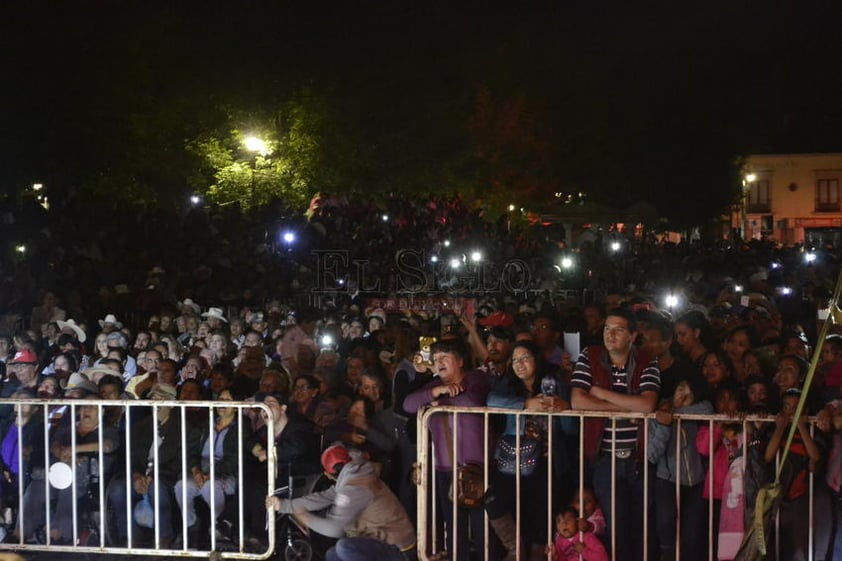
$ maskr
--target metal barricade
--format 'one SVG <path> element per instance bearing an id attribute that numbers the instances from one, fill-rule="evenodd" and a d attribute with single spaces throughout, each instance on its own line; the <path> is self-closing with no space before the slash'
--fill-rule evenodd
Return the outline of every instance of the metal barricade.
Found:
<path id="1" fill-rule="evenodd" d="M 263 412 L 269 435 L 274 434 L 275 420 L 270 409 L 262 403 L 225 402 L 224 407 L 236 408 L 237 446 L 237 472 L 234 477 L 235 491 L 225 499 L 232 505 L 234 535 L 221 537 L 216 501 L 217 485 L 210 484 L 206 535 L 196 543 L 189 543 L 187 517 L 181 516 L 180 533 L 173 523 L 173 541 L 163 540 L 162 520 L 170 516 L 179 518 L 178 497 L 183 505 L 188 505 L 188 484 L 180 485 L 180 497 L 162 481 L 158 459 L 163 447 L 176 446 L 181 448 L 180 483 L 195 478 L 188 463 L 189 429 L 207 421 L 211 457 L 215 457 L 216 443 L 214 408 L 220 407 L 220 402 L 153 400 L 66 400 L 0 399 L 0 418 L 5 417 L 12 423 L 2 443 L 4 455 L 15 446 L 10 467 L 7 455 L 3 467 L 5 477 L 3 518 L 9 525 L 7 537 L 0 545 L 0 551 L 31 552 L 43 551 L 124 555 L 151 555 L 207 558 L 211 552 L 224 558 L 257 560 L 268 558 L 275 550 L 274 513 L 268 513 L 265 541 L 260 547 L 246 547 L 244 522 L 245 512 L 243 482 L 262 486 L 254 490 L 264 497 L 273 492 L 277 465 L 273 446 L 266 458 L 267 480 L 252 482 L 244 471 L 245 439 L 241 427 Z M 151 508 L 146 511 L 148 529 L 139 530 L 135 509 L 138 503 L 132 460 L 139 453 L 133 446 L 133 429 L 144 415 L 151 415 L 152 444 L 139 452 L 147 453 L 148 467 L 142 476 L 148 484 Z M 166 442 L 162 426 L 169 419 L 179 419 L 180 434 L 177 442 Z M 97 428 L 84 433 L 76 418 L 96 414 Z M 162 493 L 171 493 L 173 512 L 162 512 Z M 209 461 L 208 482 L 217 482 L 216 461 Z M 125 526 L 116 526 L 117 519 L 125 519 Z M 69 442 L 60 438 L 58 434 L 69 435 Z M 118 543 L 117 535 L 125 538 L 125 543 Z M 37 441 L 37 450 L 30 444 Z M 118 515 L 117 508 L 126 510 Z M 43 460 L 29 461 L 42 456 Z"/>
<path id="2" fill-rule="evenodd" d="M 647 455 L 651 444 L 650 422 L 657 422 L 655 414 L 591 412 L 570 410 L 560 413 L 546 413 L 500 408 L 435 406 L 418 411 L 418 555 L 420 560 L 465 559 L 496 561 L 509 554 L 490 539 L 491 521 L 482 508 L 484 540 L 460 539 L 460 532 L 473 532 L 467 524 L 449 523 L 466 512 L 447 498 L 437 480 L 443 477 L 452 481 L 458 475 L 455 466 L 441 470 L 436 460 L 436 447 L 448 446 L 447 442 L 433 436 L 433 428 L 446 414 L 457 420 L 462 415 L 481 416 L 486 438 L 481 444 L 486 461 L 481 469 L 486 490 L 496 478 L 494 452 L 498 435 L 493 430 L 496 416 L 517 416 L 517 426 L 523 427 L 524 417 L 548 417 L 548 427 L 559 417 L 575 420 L 581 430 L 586 419 L 601 419 L 614 427 L 623 418 L 638 424 L 641 452 L 637 466 L 642 472 L 640 483 L 643 498 L 641 511 L 629 514 L 642 520 L 641 551 L 629 557 L 615 540 L 619 505 L 615 504 L 618 493 L 615 483 L 622 480 L 621 461 L 630 457 L 615 448 L 602 451 L 598 461 L 608 462 L 611 490 L 608 503 L 599 505 L 610 522 L 602 539 L 611 559 L 642 559 L 681 560 L 682 539 L 699 539 L 704 551 L 697 559 L 717 560 L 717 548 L 733 548 L 752 529 L 754 504 L 749 476 L 755 477 L 756 459 L 765 463 L 766 443 L 755 438 L 764 426 L 774 430 L 776 416 L 741 416 L 674 414 L 672 422 L 676 436 L 670 439 L 676 458 L 680 459 L 685 446 L 701 447 L 700 454 L 711 459 L 703 467 L 704 480 L 684 485 L 680 475 L 673 481 L 657 478 L 657 464 L 649 463 Z M 565 481 L 554 473 L 554 455 L 559 453 L 558 435 L 549 430 L 546 442 L 546 479 L 541 485 L 549 500 L 524 494 L 527 479 L 521 476 L 521 443 L 525 436 L 516 436 L 516 474 L 513 481 L 515 501 L 512 514 L 518 561 L 546 557 L 556 530 L 555 514 L 568 505 L 580 509 L 580 504 L 552 504 L 556 486 L 574 487 L 581 495 L 584 487 L 593 485 L 592 468 L 582 452 L 585 448 L 585 431 L 577 431 L 578 455 L 575 459 L 576 482 Z M 811 471 L 806 478 L 808 494 L 802 501 L 807 504 L 803 522 L 805 536 L 795 536 L 795 546 L 806 560 L 825 559 L 832 535 L 830 509 L 837 507 L 831 503 L 823 475 Z M 714 490 L 714 482 L 720 485 L 720 474 L 715 474 L 723 427 L 734 430 L 735 447 L 728 461 L 742 478 L 729 495 L 720 497 Z M 541 514 L 548 539 L 537 555 L 526 548 L 519 520 L 525 511 L 545 502 L 546 507 Z M 655 508 L 656 480 L 660 496 L 675 504 L 673 529 L 674 543 L 659 549 L 656 516 L 662 523 L 667 512 Z M 719 517 L 720 500 L 731 506 L 736 503 L 743 510 L 744 522 L 741 532 L 731 536 L 720 535 Z M 780 511 L 776 511 L 765 539 L 771 559 L 785 560 L 780 536 L 785 535 Z M 685 486 L 704 496 L 704 520 L 682 529 L 683 509 L 690 509 Z M 460 448 L 458 422 L 453 420 L 450 446 L 455 452 Z M 770 479 L 759 483 L 770 483 L 781 454 L 778 449 L 772 462 L 766 462 Z M 686 441 L 690 422 L 695 429 L 707 427 L 694 442 Z M 473 555 L 467 558 L 459 551 L 459 547 L 470 547 Z M 808 420 L 811 435 L 817 434 L 814 417 Z"/>

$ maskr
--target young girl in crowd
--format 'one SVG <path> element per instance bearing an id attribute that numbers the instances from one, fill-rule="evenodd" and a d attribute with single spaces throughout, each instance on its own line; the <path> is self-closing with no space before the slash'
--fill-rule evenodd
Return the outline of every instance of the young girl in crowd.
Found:
<path id="1" fill-rule="evenodd" d="M 696 437 L 696 448 L 701 456 L 710 458 L 711 468 L 706 471 L 703 489 L 703 496 L 707 505 L 711 505 L 713 512 L 713 532 L 716 533 L 720 527 L 720 516 L 724 484 L 732 461 L 741 454 L 741 423 L 732 423 L 714 422 L 700 424 Z M 741 409 L 741 388 L 735 381 L 730 380 L 718 385 L 715 394 L 715 410 L 717 414 L 736 416 Z M 711 546 L 717 550 L 717 543 L 715 539 Z M 711 484 L 711 472 L 714 478 Z M 713 558 L 719 558 L 715 552 Z"/>
<path id="2" fill-rule="evenodd" d="M 578 489 L 575 494 L 571 506 L 581 513 L 581 517 L 577 521 L 579 531 L 592 533 L 600 538 L 604 535 L 606 524 L 604 514 L 596 499 L 593 489 L 586 487 L 582 489 L 581 498 Z"/>
<path id="3" fill-rule="evenodd" d="M 580 532 L 578 523 L 579 517 L 578 511 L 572 507 L 567 507 L 555 515 L 556 535 L 553 544 L 548 545 L 547 550 L 554 561 L 603 561 L 608 561 L 609 557 L 603 544 L 593 533 L 585 532 Z"/>
<path id="4" fill-rule="evenodd" d="M 698 423 L 694 421 L 675 422 L 674 414 L 711 414 L 714 410 L 708 399 L 708 387 L 704 379 L 693 373 L 678 384 L 670 401 L 664 400 L 656 414 L 656 419 L 649 419 L 650 435 L 647 454 L 649 462 L 656 465 L 656 475 L 654 493 L 656 525 L 662 560 L 674 560 L 676 549 L 676 530 L 679 513 L 678 502 L 680 502 L 680 535 L 681 560 L 701 560 L 704 552 L 704 533 L 698 530 L 704 526 L 705 503 L 703 497 L 704 468 L 699 453 L 694 445 L 698 429 Z M 676 481 L 679 482 L 677 499 Z"/>

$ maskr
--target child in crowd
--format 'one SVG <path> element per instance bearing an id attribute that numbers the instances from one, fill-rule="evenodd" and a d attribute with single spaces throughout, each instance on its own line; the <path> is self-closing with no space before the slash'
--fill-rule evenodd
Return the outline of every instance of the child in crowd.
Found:
<path id="1" fill-rule="evenodd" d="M 704 553 L 704 533 L 699 530 L 704 526 L 705 503 L 703 497 L 703 483 L 705 472 L 700 455 L 695 446 L 698 423 L 694 421 L 675 422 L 673 414 L 711 414 L 714 410 L 708 399 L 709 390 L 706 381 L 700 376 L 691 373 L 676 386 L 671 400 L 664 400 L 656 414 L 656 418 L 649 421 L 648 461 L 656 466 L 656 478 L 654 486 L 655 518 L 662 561 L 674 560 L 677 545 L 676 536 L 680 502 L 680 537 L 681 559 L 689 561 L 701 560 Z M 679 484 L 677 491 L 676 480 Z"/>
<path id="2" fill-rule="evenodd" d="M 703 423 L 699 426 L 696 437 L 696 449 L 702 457 L 711 457 L 712 469 L 706 470 L 703 488 L 703 496 L 707 506 L 712 498 L 713 520 L 712 530 L 715 535 L 720 529 L 720 516 L 724 485 L 732 462 L 741 454 L 742 436 L 741 437 L 742 425 L 739 421 L 725 422 L 718 421 L 711 423 Z M 716 388 L 715 397 L 715 413 L 736 417 L 741 410 L 741 388 L 735 381 L 729 380 Z M 715 540 L 712 545 L 716 549 L 718 544 Z M 712 472 L 713 478 L 712 486 L 710 480 Z M 715 551 L 713 558 L 719 558 Z"/>
<path id="3" fill-rule="evenodd" d="M 578 489 L 575 494 L 571 506 L 583 514 L 577 521 L 578 529 L 583 532 L 587 532 L 592 533 L 601 538 L 604 534 L 606 524 L 604 515 L 602 510 L 596 499 L 593 489 L 587 487 L 583 487 L 581 495 L 581 499 Z"/>
<path id="4" fill-rule="evenodd" d="M 788 455 L 782 469 L 780 478 L 783 495 L 780 513 L 781 558 L 790 561 L 801 561 L 807 559 L 807 537 L 809 533 L 809 473 L 814 472 L 821 456 L 819 447 L 810 434 L 806 413 L 796 420 L 794 416 L 801 396 L 801 390 L 794 388 L 786 391 L 782 397 L 781 412 L 776 419 L 775 430 L 766 447 L 765 459 L 767 463 L 773 464 L 785 447 L 791 423 L 796 422 L 797 426 Z"/>
<path id="5" fill-rule="evenodd" d="M 547 551 L 554 561 L 599 561 L 608 561 L 609 557 L 603 543 L 592 533 L 579 531 L 579 513 L 574 507 L 566 507 L 554 517 L 557 531 L 553 544 L 548 544 Z"/>

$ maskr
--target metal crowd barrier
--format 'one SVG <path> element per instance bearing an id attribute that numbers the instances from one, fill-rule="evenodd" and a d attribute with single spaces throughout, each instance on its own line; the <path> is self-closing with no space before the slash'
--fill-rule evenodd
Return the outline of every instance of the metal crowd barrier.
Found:
<path id="1" fill-rule="evenodd" d="M 192 476 L 187 460 L 188 426 L 188 410 L 202 410 L 207 419 L 209 435 L 214 435 L 214 408 L 220 406 L 220 402 L 153 400 L 58 400 L 0 399 L 0 419 L 5 412 L 13 422 L 9 430 L 17 432 L 17 442 L 23 442 L 22 407 L 26 405 L 39 407 L 38 415 L 43 423 L 44 462 L 30 467 L 33 475 L 26 489 L 23 477 L 17 477 L 16 486 L 6 485 L 1 521 L 7 524 L 7 537 L 0 545 L 0 551 L 31 552 L 41 551 L 125 555 L 150 555 L 208 558 L 212 551 L 216 558 L 252 560 L 267 559 L 275 550 L 275 523 L 267 524 L 266 543 L 260 551 L 248 551 L 245 544 L 243 483 L 246 479 L 243 471 L 244 441 L 241 429 L 237 441 L 238 464 L 236 502 L 237 534 L 223 544 L 217 537 L 217 515 L 215 507 L 215 485 L 210 486 L 210 494 L 207 546 L 199 550 L 198 544 L 189 543 L 186 517 L 182 515 L 180 525 L 181 539 L 179 544 L 162 544 L 160 505 L 156 502 L 152 509 L 153 523 L 151 539 L 142 540 L 132 522 L 134 507 L 131 458 L 132 446 L 132 423 L 142 414 L 152 415 L 153 444 L 159 441 L 159 415 L 162 408 L 170 408 L 170 414 L 180 415 L 181 439 L 165 446 L 181 446 L 182 469 L 181 481 L 188 481 Z M 97 452 L 86 455 L 84 468 L 77 455 L 80 444 L 76 429 L 71 431 L 71 457 L 76 459 L 76 466 L 63 463 L 51 454 L 50 434 L 68 419 L 75 425 L 79 409 L 86 406 L 96 407 L 100 428 L 110 407 L 121 408 L 124 422 L 119 426 L 120 444 L 111 455 L 103 450 L 103 430 L 98 430 Z M 122 477 L 125 486 L 126 512 L 125 543 L 115 544 L 115 534 L 120 532 L 114 525 L 115 512 L 108 500 L 107 488 Z M 51 536 L 59 494 L 70 492 L 72 535 L 65 536 L 59 544 Z M 270 409 L 261 403 L 225 402 L 225 407 L 236 408 L 237 428 L 251 422 L 249 415 L 266 411 L 269 435 L 273 434 L 275 420 Z M 263 497 L 273 491 L 276 466 L 273 447 L 267 457 L 268 476 Z M 159 481 L 159 446 L 152 446 L 148 457 L 153 485 Z M 22 528 L 30 517 L 43 518 L 43 527 L 33 536 L 20 531 L 15 535 L 13 530 Z M 34 451 L 18 446 L 15 451 L 19 467 Z M 113 462 L 119 465 L 108 481 L 103 477 L 102 468 Z M 45 499 L 35 504 L 27 503 L 26 492 L 37 493 Z M 216 476 L 215 462 L 211 461 L 209 477 L 212 482 Z M 182 504 L 187 505 L 187 485 L 182 485 Z M 174 521 L 179 519 L 178 504 L 172 502 Z M 156 492 L 172 491 L 155 484 Z M 15 490 L 17 501 L 9 501 Z"/>
<path id="2" fill-rule="evenodd" d="M 546 416 L 551 417 L 572 417 L 578 421 L 578 474 L 585 474 L 588 468 L 584 453 L 584 433 L 581 429 L 584 419 L 603 418 L 610 425 L 621 419 L 633 419 L 640 422 L 639 428 L 643 433 L 643 447 L 649 447 L 648 419 L 654 419 L 655 414 L 593 412 L 569 410 L 561 413 L 540 413 L 502 408 L 435 406 L 418 411 L 418 437 L 417 518 L 418 556 L 420 560 L 465 559 L 458 549 L 459 524 L 454 524 L 453 536 L 444 536 L 443 521 L 436 498 L 436 480 L 443 472 L 436 467 L 435 446 L 446 446 L 446 442 L 435 442 L 431 435 L 431 422 L 447 414 L 455 415 L 452 425 L 452 444 L 454 451 L 459 449 L 458 415 L 482 416 L 486 437 L 483 444 L 485 463 L 482 467 L 485 489 L 489 489 L 495 468 L 493 453 L 498 434 L 492 434 L 492 419 L 496 416 L 516 415 L 522 427 L 522 417 Z M 821 509 L 836 508 L 827 493 L 823 475 L 810 472 L 808 477 L 809 499 L 808 535 L 804 536 L 804 557 L 810 561 L 824 559 L 833 535 L 829 517 L 824 516 Z M 775 423 L 775 416 L 740 416 L 675 414 L 673 423 L 681 435 L 684 423 L 707 424 L 709 428 L 708 449 L 710 461 L 705 465 L 705 474 L 713 469 L 714 423 L 741 424 L 740 449 L 744 456 L 747 449 L 746 429 L 750 423 Z M 641 516 L 645 530 L 642 542 L 643 552 L 632 558 L 649 559 L 656 558 L 666 560 L 650 549 L 657 546 L 649 541 L 655 531 L 652 518 L 655 514 L 651 484 L 654 480 L 656 466 L 644 460 L 640 466 L 644 474 L 643 481 L 644 505 L 650 505 L 642 512 L 631 515 Z M 715 527 L 713 477 L 708 477 L 708 494 L 705 526 L 696 529 L 706 534 L 706 549 L 703 559 L 716 561 L 715 544 L 720 530 Z M 505 553 L 492 551 L 488 513 L 484 517 L 485 539 L 483 543 L 471 543 L 478 559 L 495 561 L 504 557 Z M 788 561 L 781 556 L 780 531 L 780 516 L 778 512 L 768 541 L 769 555 L 764 559 Z M 547 466 L 546 491 L 548 497 L 553 498 L 553 486 L 559 484 L 559 480 L 553 473 L 553 431 L 549 431 L 547 445 Z M 680 561 L 681 520 L 680 477 L 675 481 L 675 497 L 678 510 L 676 518 L 676 538 L 674 560 Z M 550 498 L 546 514 L 547 535 L 551 541 L 555 533 L 554 513 L 565 505 L 553 504 Z M 515 520 L 520 518 L 522 477 L 515 477 L 515 511 L 510 513 Z M 518 561 L 533 560 L 528 551 L 524 551 L 519 524 L 515 523 Z M 612 543 L 605 543 L 610 559 L 617 559 L 616 544 L 612 541 L 617 532 L 611 531 Z M 611 454 L 612 499 L 616 496 L 613 485 L 617 464 L 616 456 Z M 808 418 L 810 433 L 816 435 L 816 418 Z M 454 520 L 459 509 L 454 502 L 445 504 L 452 509 L 451 515 Z M 773 474 L 782 454 L 778 451 L 776 461 L 768 466 Z M 580 476 L 575 484 L 581 494 L 585 479 Z M 615 504 L 600 504 L 603 511 L 616 508 Z M 682 438 L 675 440 L 676 452 L 681 450 Z M 516 465 L 520 476 L 520 453 L 518 449 Z M 447 543 L 454 543 L 454 551 L 446 551 Z M 450 475 L 455 480 L 457 468 L 451 468 Z M 747 462 L 743 461 L 741 470 L 744 477 Z M 824 453 L 825 460 L 829 453 L 829 444 Z M 611 516 L 612 525 L 617 521 L 617 516 Z M 744 531 L 749 532 L 749 522 Z"/>

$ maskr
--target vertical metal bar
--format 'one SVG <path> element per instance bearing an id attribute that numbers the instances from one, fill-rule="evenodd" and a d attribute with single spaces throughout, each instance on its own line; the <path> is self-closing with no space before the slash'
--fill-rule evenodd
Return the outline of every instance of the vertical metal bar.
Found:
<path id="1" fill-rule="evenodd" d="M 77 473 L 78 464 L 76 458 L 77 454 L 76 429 L 76 406 L 74 402 L 71 406 L 72 415 L 70 429 L 71 439 L 71 472 L 73 475 L 72 480 L 71 493 L 72 503 L 71 507 L 72 523 L 72 539 L 74 544 L 77 543 L 78 530 L 77 523 L 77 500 L 78 496 Z M 48 544 L 52 542 L 52 538 L 48 537 Z"/>
<path id="2" fill-rule="evenodd" d="M 160 549 L 160 505 L 161 501 L 159 500 L 162 490 L 160 485 L 159 472 L 159 423 L 158 419 L 159 413 L 159 403 L 152 403 L 153 408 L 152 413 L 153 417 L 152 424 L 153 433 L 152 437 L 153 459 L 153 472 L 154 502 L 153 517 L 155 550 Z"/>
<path id="3" fill-rule="evenodd" d="M 610 468 L 611 479 L 610 483 L 611 493 L 610 509 L 611 515 L 611 548 L 612 556 L 616 556 L 616 468 L 616 431 L 617 421 L 616 417 L 611 417 L 612 428 L 611 451 L 611 470 Z"/>
<path id="4" fill-rule="evenodd" d="M 131 434 L 130 427 L 133 407 L 127 402 L 126 413 L 126 420 L 124 428 L 126 445 L 125 452 L 125 475 L 126 487 L 125 491 L 126 499 L 127 546 L 130 550 L 133 546 L 133 514 L 132 507 L 133 475 L 131 461 Z"/>
<path id="5" fill-rule="evenodd" d="M 548 491 L 546 519 L 547 517 L 547 543 L 552 543 L 552 526 L 553 492 L 553 465 L 554 447 L 553 443 L 554 423 L 556 417 L 554 413 L 547 413 L 548 437 L 548 441 L 547 446 L 548 450 L 547 459 L 547 485 Z M 536 461 L 540 462 L 542 458 L 539 456 Z"/>
<path id="6" fill-rule="evenodd" d="M 484 541 L 484 553 L 483 557 L 484 561 L 489 561 L 490 551 L 490 531 L 488 514 L 483 507 L 484 514 L 483 518 L 484 534 L 486 538 Z M 483 436 L 484 440 L 483 445 L 483 458 L 489 458 L 489 414 L 486 410 L 483 416 Z M 483 462 L 484 468 L 484 489 L 489 489 L 489 466 L 487 461 Z"/>
<path id="7" fill-rule="evenodd" d="M 520 428 L 522 415 L 516 412 L 516 426 L 517 428 L 515 438 L 515 504 L 515 538 L 517 546 L 518 559 L 521 553 L 521 544 L 522 540 L 521 531 L 521 526 L 520 522 L 522 519 L 520 504 L 521 500 L 521 471 L 520 466 L 521 456 L 520 452 L 521 438 L 521 432 Z"/>
<path id="8" fill-rule="evenodd" d="M 453 559 L 458 559 L 458 499 L 457 495 L 458 485 L 458 458 L 457 454 L 458 424 L 458 413 L 454 412 L 449 414 L 445 414 L 445 422 L 449 424 L 451 417 L 453 421 L 452 431 L 451 456 L 451 488 L 453 488 L 451 506 L 451 513 L 452 519 L 450 531 L 451 536 L 446 536 L 446 540 L 451 540 L 453 551 L 452 550 Z"/>
<path id="9" fill-rule="evenodd" d="M 103 440 L 104 436 L 102 428 L 103 412 L 103 407 L 101 403 L 97 403 L 97 413 L 100 420 L 100 430 L 98 431 L 99 437 L 97 473 L 99 498 L 99 528 L 100 544 L 104 546 L 105 531 L 104 530 L 104 523 L 106 519 L 106 511 L 104 487 L 105 479 L 103 472 L 104 464 Z"/>
<path id="10" fill-rule="evenodd" d="M 642 504 L 643 512 L 643 559 L 648 559 L 649 537 L 649 510 L 648 505 L 650 489 L 649 488 L 649 464 L 647 455 L 647 451 L 649 435 L 648 433 L 649 425 L 647 418 L 643 417 L 642 420 L 644 435 L 644 447 L 643 451 L 639 451 L 635 450 L 636 453 L 641 453 L 643 460 L 643 500 Z M 680 470 L 676 470 L 678 471 L 680 475 Z"/>
<path id="11" fill-rule="evenodd" d="M 242 490 L 238 489 L 237 498 L 238 496 L 238 541 L 240 552 L 244 550 L 244 520 L 243 503 L 244 499 Z M 243 417 L 243 405 L 237 405 L 237 425 L 239 429 L 238 434 L 238 458 L 243 458 L 244 451 L 243 432 L 244 434 Z M 243 462 L 238 460 L 238 482 L 244 482 L 243 471 Z"/>
<path id="12" fill-rule="evenodd" d="M 681 472 L 680 459 L 683 429 L 682 426 L 682 419 L 674 419 L 675 428 L 676 478 L 674 491 L 675 493 L 675 517 L 676 515 L 675 534 L 674 561 L 679 561 L 680 557 L 681 541 Z M 695 442 L 691 444 L 695 447 Z M 689 446 L 691 443 L 685 443 Z"/>
<path id="13" fill-rule="evenodd" d="M 182 490 L 181 488 L 183 510 L 187 508 L 187 479 L 188 475 L 187 456 L 187 432 L 188 430 L 186 416 L 186 409 L 184 405 L 179 405 L 179 411 L 181 422 L 181 437 L 180 441 L 181 449 L 182 471 Z M 186 513 L 182 512 L 181 520 L 182 528 L 182 550 L 186 551 L 188 547 L 189 536 Z"/>
<path id="14" fill-rule="evenodd" d="M 217 439 L 217 435 L 215 430 L 214 415 L 213 407 L 208 407 L 208 428 L 209 450 L 209 480 L 203 483 L 210 486 L 210 530 L 209 528 L 211 547 L 212 551 L 216 549 L 216 517 L 217 515 L 215 503 L 216 491 L 215 463 L 216 465 L 215 454 Z M 290 496 L 292 496 L 292 489 L 290 489 Z"/>
<path id="15" fill-rule="evenodd" d="M 708 436 L 708 489 L 709 496 L 708 501 L 708 555 L 709 561 L 713 561 L 714 548 L 714 530 L 713 526 L 714 512 L 714 440 L 713 436 L 714 430 L 714 420 L 710 419 L 708 422 L 709 431 Z"/>

